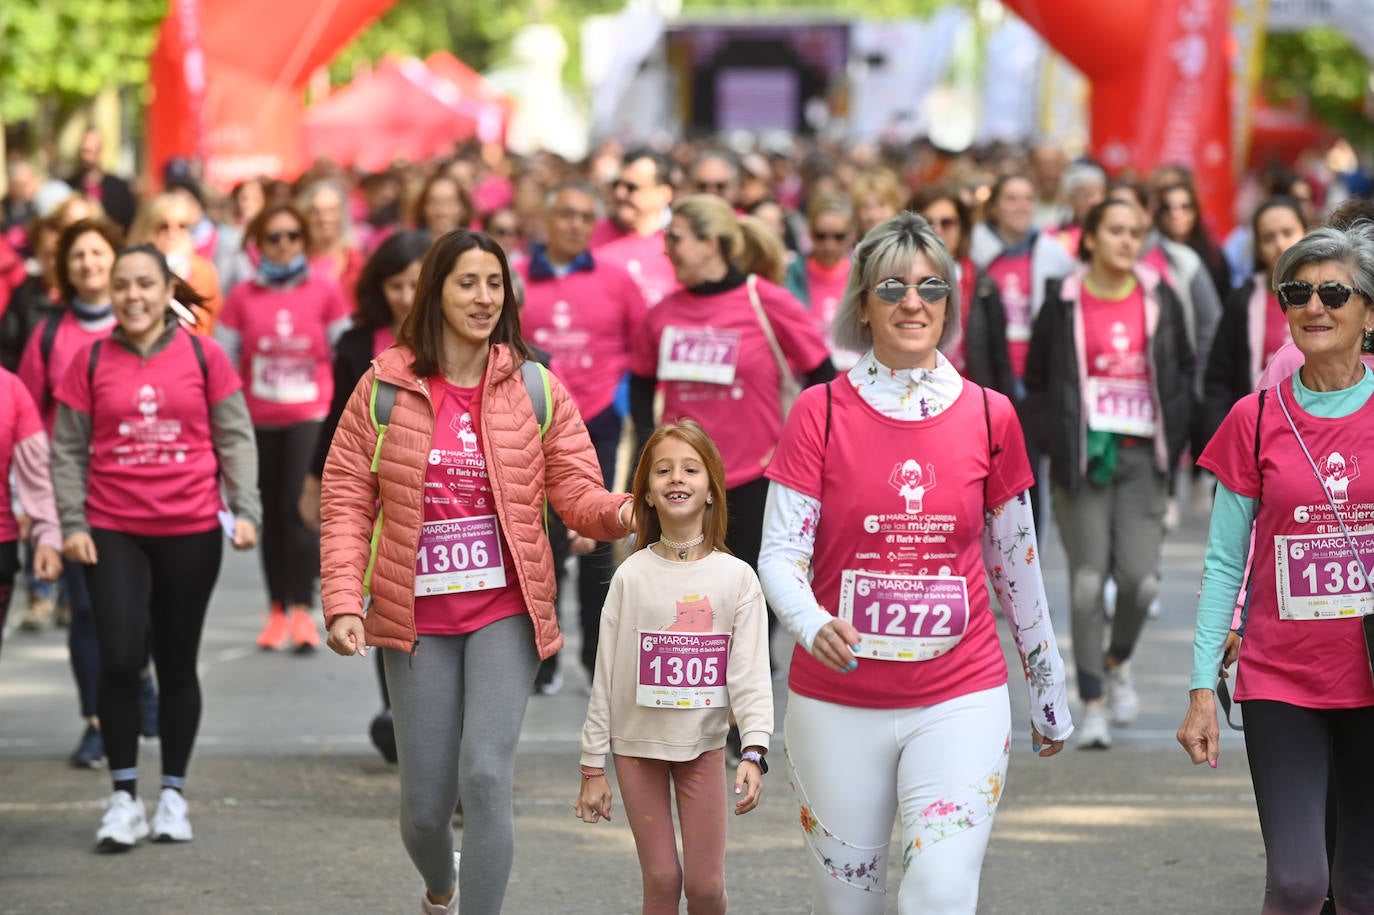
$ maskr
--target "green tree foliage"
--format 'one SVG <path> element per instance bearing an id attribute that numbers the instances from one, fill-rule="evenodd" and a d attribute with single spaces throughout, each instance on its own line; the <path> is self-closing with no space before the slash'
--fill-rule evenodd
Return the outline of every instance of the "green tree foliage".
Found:
<path id="1" fill-rule="evenodd" d="M 42 102 L 54 103 L 59 111 L 68 111 L 107 87 L 119 88 L 144 85 L 148 77 L 148 58 L 155 44 L 158 26 L 167 11 L 167 0 L 0 0 L 0 120 L 11 121 L 35 117 Z"/>
<path id="2" fill-rule="evenodd" d="M 1357 148 L 1374 146 L 1374 126 L 1366 113 L 1365 106 L 1372 66 L 1343 33 L 1331 28 L 1316 28 L 1300 32 L 1268 35 L 1264 49 L 1262 85 L 1264 91 L 1277 102 L 1285 102 L 1300 98 L 1307 100 L 1314 115 L 1351 141 Z"/>

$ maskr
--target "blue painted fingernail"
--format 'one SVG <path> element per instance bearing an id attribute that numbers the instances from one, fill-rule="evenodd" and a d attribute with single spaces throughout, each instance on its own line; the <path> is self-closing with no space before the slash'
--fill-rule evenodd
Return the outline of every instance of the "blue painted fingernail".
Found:
<path id="1" fill-rule="evenodd" d="M 849 663 L 847 670 L 851 671 L 856 669 L 858 665 L 857 658 Z"/>

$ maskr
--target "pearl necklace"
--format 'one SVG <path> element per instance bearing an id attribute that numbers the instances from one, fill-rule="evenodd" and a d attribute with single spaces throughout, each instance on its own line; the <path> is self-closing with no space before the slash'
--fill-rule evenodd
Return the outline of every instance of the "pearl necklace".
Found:
<path id="1" fill-rule="evenodd" d="M 704 542 L 704 532 L 687 541 L 681 542 L 672 541 L 661 535 L 658 542 L 666 547 L 677 551 L 678 559 L 684 561 L 687 559 L 688 551 L 692 548 L 699 545 Z"/>

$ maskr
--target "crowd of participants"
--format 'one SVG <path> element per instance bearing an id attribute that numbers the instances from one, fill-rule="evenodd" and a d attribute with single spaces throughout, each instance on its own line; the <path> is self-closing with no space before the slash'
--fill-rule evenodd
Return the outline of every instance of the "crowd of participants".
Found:
<path id="1" fill-rule="evenodd" d="M 1191 707 L 1179 738 L 1195 761 L 1217 762 L 1216 677 L 1240 655 L 1247 736 L 1269 862 L 1265 912 L 1317 911 L 1330 891 L 1353 912 L 1370 900 L 1371 864 L 1355 852 L 1371 816 L 1326 816 L 1327 801 L 1369 806 L 1357 772 L 1374 698 L 1359 617 L 1374 605 L 1363 560 L 1341 577 L 1337 618 L 1275 571 L 1271 538 L 1359 537 L 1356 427 L 1374 380 L 1358 363 L 1374 332 L 1374 240 L 1357 197 L 1340 206 L 1335 227 L 1307 234 L 1343 192 L 1281 168 L 1256 179 L 1252 218 L 1219 240 L 1185 169 L 1124 180 L 1051 147 L 945 156 L 927 145 L 895 151 L 797 146 L 743 153 L 686 141 L 663 151 L 606 144 L 584 164 L 475 146 L 447 159 L 358 176 L 321 161 L 294 183 L 256 178 L 220 195 L 174 161 L 152 195 L 102 171 L 98 134 L 87 135 L 70 182 L 39 182 L 28 162 L 11 162 L 0 244 L 0 377 L 10 394 L 2 421 L 16 509 L 0 531 L 0 625 L 16 578 L 26 577 L 21 632 L 65 624 L 83 728 L 72 764 L 109 767 L 114 790 L 96 838 L 104 850 L 192 838 L 183 790 L 201 707 L 195 654 L 224 544 L 261 551 L 265 596 L 258 648 L 306 653 L 320 646 L 316 590 L 335 652 L 376 652 L 382 709 L 369 728 L 380 753 L 401 767 L 402 839 L 425 884 L 424 911 L 499 911 L 513 857 L 512 773 L 526 696 L 558 692 L 565 680 L 556 600 L 575 564 L 579 662 L 591 690 L 575 816 L 610 820 L 609 753 L 644 868 L 645 911 L 724 911 L 724 793 L 716 775 L 732 757 L 739 814 L 758 803 L 772 730 L 770 634 L 781 624 L 796 640 L 788 681 L 785 767 L 796 796 L 816 912 L 883 911 L 891 821 L 902 821 L 901 911 L 971 912 L 1014 733 L 992 606 L 1003 608 L 1024 664 L 1035 752 L 1052 757 L 1072 735 L 1080 748 L 1104 750 L 1140 710 L 1131 662 L 1158 597 L 1162 543 L 1182 493 L 1220 478 L 1199 621 Z M 1048 509 L 1068 555 L 1076 712 L 1072 713 L 1038 561 Z M 138 736 L 161 736 L 162 782 L 151 822 L 138 796 Z M 655 691 L 643 671 L 692 656 L 721 677 Z M 1307 451 L 1324 502 L 1265 482 L 1303 476 Z M 449 821 L 462 799 L 467 867 L 460 868 Z M 1336 864 L 1297 857 L 1285 836 L 1300 834 Z M 666 806 L 674 785 L 685 844 L 680 862 Z M 1294 500 L 1312 505 L 1320 530 L 1292 524 Z M 618 568 L 611 544 L 632 531 L 633 552 Z M 675 634 L 655 649 L 635 636 L 651 630 Z M 1330 688 L 1293 685 L 1320 669 Z"/>

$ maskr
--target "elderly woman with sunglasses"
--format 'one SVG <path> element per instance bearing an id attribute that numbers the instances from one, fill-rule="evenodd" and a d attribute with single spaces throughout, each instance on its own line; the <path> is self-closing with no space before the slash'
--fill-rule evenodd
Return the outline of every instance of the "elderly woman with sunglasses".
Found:
<path id="1" fill-rule="evenodd" d="M 1194 763 L 1219 764 L 1218 724 L 1213 692 L 1253 527 L 1255 544 L 1245 636 L 1241 644 L 1236 697 L 1243 711 L 1247 754 L 1267 858 L 1263 913 L 1316 913 L 1321 909 L 1329 880 L 1338 912 L 1374 912 L 1374 787 L 1368 777 L 1369 760 L 1374 757 L 1374 684 L 1369 653 L 1374 646 L 1374 603 L 1369 576 L 1374 560 L 1374 477 L 1358 466 L 1374 452 L 1374 373 L 1360 360 L 1363 341 L 1374 333 L 1374 224 L 1362 220 L 1349 229 L 1319 228 L 1289 248 L 1278 260 L 1273 281 L 1294 342 L 1306 358 L 1299 370 L 1273 388 L 1243 398 L 1232 409 L 1198 462 L 1218 476 L 1195 635 L 1189 709 L 1177 737 Z M 1326 824 L 1329 786 L 1338 812 L 1333 866 L 1328 866 Z"/>
<path id="2" fill-rule="evenodd" d="M 901 913 L 974 913 L 980 873 L 1005 778 L 1013 730 L 1004 661 L 990 604 L 988 577 L 1011 623 L 1030 690 L 1032 748 L 1041 756 L 1054 756 L 1073 729 L 1060 660 L 1043 589 L 1027 492 L 1032 480 L 1019 421 L 1008 398 L 963 379 L 938 348 L 958 333 L 960 314 L 954 262 L 929 224 L 914 213 L 903 213 L 874 227 L 861 242 L 835 323 L 836 342 L 863 354 L 844 379 L 803 392 L 789 418 L 772 464 L 759 573 L 768 600 L 797 639 L 789 676 L 785 742 L 808 856 L 813 913 L 883 913 L 893 817 L 901 813 L 903 867 L 897 907 Z"/>
<path id="3" fill-rule="evenodd" d="M 1034 327 L 1025 372 L 1028 425 L 1050 462 L 1052 505 L 1069 564 L 1072 635 L 1079 693 L 1084 709 L 1079 732 L 1079 747 L 1105 749 L 1112 744 L 1107 714 L 1118 724 L 1135 719 L 1139 705 L 1128 664 L 1159 586 L 1158 564 L 1162 548 L 1169 468 L 1176 465 L 1185 442 L 1193 409 L 1192 385 L 1194 359 L 1178 297 L 1153 269 L 1138 263 L 1144 233 L 1143 214 L 1132 201 L 1107 200 L 1091 209 L 1085 218 L 1079 253 L 1082 266 L 1062 281 L 1050 283 Z M 1120 588 L 1107 649 L 1104 653 L 1103 585 L 1110 575 Z"/>

